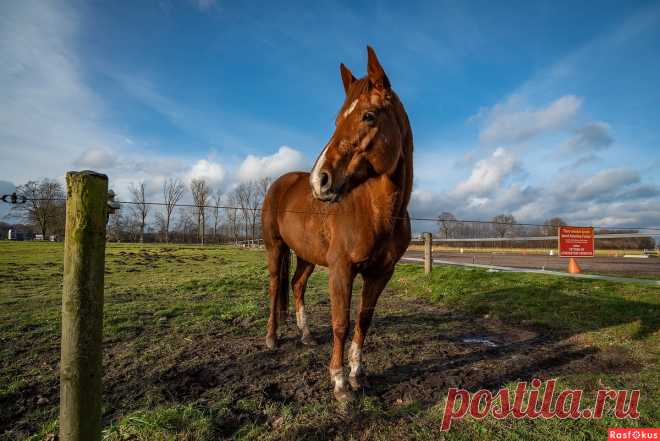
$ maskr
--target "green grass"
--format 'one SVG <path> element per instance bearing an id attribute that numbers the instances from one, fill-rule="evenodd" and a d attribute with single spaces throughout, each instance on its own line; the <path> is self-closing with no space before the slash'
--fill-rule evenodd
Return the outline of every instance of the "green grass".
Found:
<path id="1" fill-rule="evenodd" d="M 324 439 L 430 439 L 465 440 L 483 439 L 532 440 L 604 439 L 607 426 L 659 426 L 660 417 L 660 289 L 634 284 L 621 284 L 529 274 L 491 273 L 476 268 L 437 267 L 430 278 L 416 265 L 399 265 L 377 312 L 379 329 L 386 334 L 373 336 L 376 347 L 384 342 L 403 341 L 382 351 L 396 359 L 416 350 L 405 345 L 425 315 L 451 314 L 448 320 L 434 319 L 428 334 L 450 335 L 457 324 L 469 327 L 471 320 L 537 334 L 548 340 L 548 349 L 568 345 L 574 353 L 593 354 L 595 365 L 566 363 L 567 368 L 554 370 L 541 366 L 507 374 L 495 387 L 515 387 L 516 379 L 551 374 L 557 377 L 563 387 L 582 388 L 588 401 L 599 387 L 641 389 L 640 419 L 619 421 L 610 416 L 601 420 L 465 420 L 456 422 L 449 433 L 439 432 L 443 401 L 429 404 L 413 399 L 394 403 L 366 390 L 349 412 L 332 401 L 326 371 L 329 343 L 303 352 L 279 352 L 271 357 L 252 342 L 261 342 L 267 317 L 267 277 L 264 254 L 260 251 L 218 247 L 112 244 L 107 247 L 104 328 L 106 379 L 104 440 Z M 21 439 L 42 440 L 57 432 L 58 375 L 62 257 L 62 244 L 0 242 L 0 440 Z M 223 344 L 245 343 L 232 354 L 268 372 L 283 364 L 310 366 L 302 375 L 309 375 L 312 393 L 307 400 L 255 392 L 254 383 L 269 379 L 241 377 L 240 366 L 228 381 L 217 384 L 212 381 L 224 368 L 217 361 L 223 359 L 230 371 L 233 358 L 225 359 Z M 307 300 L 314 308 L 327 308 L 327 272 L 317 270 L 310 279 Z M 329 333 L 328 315 L 319 315 L 312 331 Z M 272 382 L 287 381 L 280 371 L 272 371 Z M 488 369 L 487 365 L 477 364 L 465 367 L 469 379 L 470 370 Z M 412 317 L 397 329 L 394 317 Z M 376 390 L 387 390 L 386 386 L 376 385 Z M 501 363 L 500 358 L 484 362 Z M 513 354 L 524 359 L 528 354 Z"/>

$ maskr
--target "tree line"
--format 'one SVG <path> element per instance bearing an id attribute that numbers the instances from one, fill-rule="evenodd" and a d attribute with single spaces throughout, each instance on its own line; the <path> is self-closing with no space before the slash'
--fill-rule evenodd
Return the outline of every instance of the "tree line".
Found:
<path id="1" fill-rule="evenodd" d="M 542 225 L 537 226 L 523 225 L 518 224 L 513 214 L 500 214 L 492 218 L 490 222 L 463 222 L 457 219 L 455 215 L 450 212 L 443 212 L 437 217 L 438 237 L 444 239 L 454 239 L 503 238 L 502 242 L 485 241 L 455 242 L 450 243 L 451 247 L 478 248 L 498 247 L 525 248 L 557 248 L 557 240 L 527 241 L 512 241 L 504 239 L 515 237 L 557 237 L 560 226 L 568 225 L 562 218 L 556 217 L 545 220 Z M 607 249 L 654 249 L 656 245 L 654 238 L 650 237 L 642 237 L 607 239 L 596 239 L 596 248 Z M 595 234 L 607 234 L 636 233 L 640 230 L 598 229 Z"/>
<path id="2" fill-rule="evenodd" d="M 182 243 L 217 243 L 255 241 L 261 238 L 260 217 L 260 208 L 271 181 L 270 177 L 242 183 L 232 190 L 225 193 L 222 189 L 214 189 L 205 179 L 192 179 L 188 186 L 179 178 L 168 178 L 163 182 L 159 200 L 148 201 L 145 181 L 129 185 L 129 204 L 123 204 L 121 209 L 110 216 L 108 226 L 108 240 L 113 241 Z M 192 202 L 185 204 L 181 203 L 189 195 Z"/>
<path id="3" fill-rule="evenodd" d="M 169 178 L 163 181 L 158 195 L 149 200 L 147 185 L 144 181 L 129 184 L 127 204 L 122 204 L 122 208 L 109 216 L 107 233 L 109 241 L 134 242 L 217 243 L 255 241 L 261 237 L 260 218 L 263 200 L 272 180 L 268 178 L 242 183 L 228 192 L 213 187 L 205 179 L 192 179 L 188 186 L 180 178 Z M 512 214 L 501 214 L 493 217 L 490 222 L 461 222 L 450 212 L 443 212 L 437 217 L 438 237 L 446 239 L 477 238 L 502 238 L 503 242 L 451 242 L 454 247 L 501 247 L 556 248 L 556 241 L 525 241 L 521 243 L 503 240 L 512 237 L 557 236 L 559 227 L 567 224 L 562 218 L 556 217 L 546 220 L 542 226 L 519 225 Z M 47 240 L 51 235 L 61 240 L 64 236 L 65 218 L 65 192 L 60 183 L 50 178 L 39 181 L 30 181 L 16 188 L 17 195 L 26 197 L 26 203 L 13 205 L 9 216 L 18 222 L 10 223 L 0 222 L 0 234 L 6 239 L 8 229 L 14 228 L 30 238 L 38 234 Z M 652 237 L 616 239 L 597 239 L 597 247 L 608 249 L 653 249 L 657 245 Z M 596 232 L 601 234 L 637 232 L 630 230 L 602 229 Z M 183 204 L 189 194 L 191 202 Z M 122 200 L 121 195 L 117 195 L 115 200 Z"/>
<path id="4" fill-rule="evenodd" d="M 143 181 L 131 183 L 128 189 L 128 200 L 117 194 L 114 199 L 129 202 L 121 205 L 121 209 L 109 215 L 107 231 L 108 240 L 117 242 L 212 243 L 255 241 L 261 237 L 260 210 L 263 200 L 272 180 L 268 178 L 242 183 L 226 193 L 221 189 L 214 189 L 205 179 L 192 179 L 188 186 L 180 178 L 168 178 L 162 183 L 159 195 L 150 200 L 147 183 Z M 0 222 L 0 232 L 3 238 L 7 238 L 7 231 L 11 228 L 18 230 L 28 238 L 33 238 L 37 233 L 47 240 L 52 235 L 62 240 L 64 234 L 65 212 L 65 192 L 59 182 L 49 179 L 31 181 L 16 188 L 16 193 L 27 198 L 27 203 L 13 205 L 9 215 L 13 223 Z M 183 203 L 188 198 L 191 202 Z"/>

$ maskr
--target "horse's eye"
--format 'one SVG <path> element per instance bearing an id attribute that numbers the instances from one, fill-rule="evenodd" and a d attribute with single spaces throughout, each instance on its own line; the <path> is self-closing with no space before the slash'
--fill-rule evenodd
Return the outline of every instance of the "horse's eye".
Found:
<path id="1" fill-rule="evenodd" d="M 365 112 L 363 116 L 362 121 L 369 125 L 374 125 L 376 121 L 376 116 L 374 112 L 373 112 L 367 111 L 369 112 Z"/>

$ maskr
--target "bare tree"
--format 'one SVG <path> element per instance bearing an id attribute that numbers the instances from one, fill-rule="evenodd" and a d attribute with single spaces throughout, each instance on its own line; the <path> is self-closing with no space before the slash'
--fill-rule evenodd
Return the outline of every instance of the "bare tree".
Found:
<path id="1" fill-rule="evenodd" d="M 221 212 L 219 207 L 222 203 L 223 197 L 223 192 L 219 189 L 217 189 L 214 194 L 212 198 L 213 204 L 212 210 L 213 222 L 213 241 L 216 242 L 217 240 L 218 227 L 219 227 L 221 220 Z"/>
<path id="2" fill-rule="evenodd" d="M 16 189 L 16 193 L 28 199 L 24 204 L 17 204 L 12 207 L 12 211 L 16 213 L 26 221 L 35 225 L 39 228 L 44 239 L 47 239 L 47 235 L 63 223 L 65 194 L 60 183 L 46 178 L 40 182 L 36 181 L 30 181 Z"/>
<path id="3" fill-rule="evenodd" d="M 260 181 L 252 181 L 248 184 L 252 189 L 252 197 L 250 203 L 250 213 L 251 235 L 252 244 L 254 245 L 256 239 L 257 225 L 259 222 L 261 211 L 260 209 L 262 205 L 263 197 L 270 183 L 269 178 L 265 178 Z"/>
<path id="4" fill-rule="evenodd" d="M 203 245 L 205 241 L 206 206 L 208 203 L 211 192 L 211 190 L 204 179 L 193 179 L 191 182 L 191 190 L 196 211 L 198 240 Z"/>
<path id="5" fill-rule="evenodd" d="M 244 225 L 244 236 L 246 240 L 249 236 L 250 219 L 251 219 L 250 213 L 250 209 L 252 204 L 253 192 L 253 187 L 246 183 L 241 183 L 235 190 L 236 195 L 238 204 L 241 210 L 241 215 L 243 219 Z"/>
<path id="6" fill-rule="evenodd" d="M 238 242 L 238 238 L 240 233 L 239 229 L 238 218 L 238 210 L 235 208 L 231 209 L 227 208 L 227 216 L 230 229 L 234 242 L 234 243 Z M 236 189 L 228 195 L 228 202 L 229 206 L 235 207 L 239 205 Z"/>
<path id="7" fill-rule="evenodd" d="M 179 200 L 181 199 L 185 191 L 185 185 L 179 178 L 169 178 L 164 181 L 162 190 L 163 192 L 165 211 L 162 219 L 164 232 L 165 242 L 169 242 L 169 237 L 170 225 L 173 213 Z"/>
<path id="8" fill-rule="evenodd" d="M 262 203 L 273 180 L 273 179 L 269 177 L 265 177 L 263 178 L 257 182 L 258 194 L 261 203 Z"/>
<path id="9" fill-rule="evenodd" d="M 158 235 L 159 241 L 166 242 L 169 238 L 166 232 L 167 232 L 168 228 L 166 226 L 166 213 L 156 212 L 155 215 L 155 223 L 154 221 L 156 231 Z"/>
<path id="10" fill-rule="evenodd" d="M 127 229 L 127 221 L 125 217 L 121 214 L 121 210 L 116 211 L 116 212 L 109 214 L 108 222 L 107 227 L 107 237 L 108 241 L 112 241 L 117 242 L 121 241 L 123 235 Z"/>
<path id="11" fill-rule="evenodd" d="M 558 236 L 558 231 L 560 226 L 565 226 L 566 224 L 562 218 L 555 217 L 544 221 L 543 234 L 547 236 Z"/>
<path id="12" fill-rule="evenodd" d="M 456 217 L 452 213 L 444 211 L 440 214 L 437 221 L 439 226 L 440 232 L 444 237 L 445 239 L 449 238 L 450 234 L 455 228 L 455 223 Z"/>
<path id="13" fill-rule="evenodd" d="M 257 206 L 258 208 L 262 207 L 267 193 L 269 188 L 273 181 L 273 179 L 269 177 L 265 177 L 257 182 L 258 202 Z M 264 214 L 259 210 L 255 210 L 259 217 Z"/>
<path id="14" fill-rule="evenodd" d="M 183 209 L 178 211 L 178 215 L 176 219 L 176 223 L 174 229 L 179 236 L 178 241 L 181 242 L 188 242 L 187 236 L 192 236 L 196 229 L 196 224 L 194 220 L 190 210 Z"/>
<path id="15" fill-rule="evenodd" d="M 127 237 L 130 242 L 139 242 L 143 236 L 143 230 L 142 223 L 140 215 L 138 211 L 134 209 L 131 209 L 125 218 L 125 232 Z"/>
<path id="16" fill-rule="evenodd" d="M 261 214 L 261 208 L 263 201 L 272 182 L 272 178 L 266 177 L 256 181 L 249 181 L 238 186 L 235 191 L 237 198 L 245 224 L 245 239 L 249 237 L 254 244 L 257 238 L 257 227 Z"/>
<path id="17" fill-rule="evenodd" d="M 146 200 L 145 189 L 145 185 L 144 181 L 140 181 L 136 187 L 132 182 L 129 187 L 129 191 L 133 202 L 132 209 L 139 226 L 139 242 L 144 243 L 144 235 L 146 223 L 150 208 Z"/>
<path id="18" fill-rule="evenodd" d="M 495 216 L 492 220 L 493 224 L 493 228 L 495 232 L 498 237 L 503 238 L 512 230 L 515 223 L 515 219 L 513 215 L 509 214 L 502 214 Z"/>

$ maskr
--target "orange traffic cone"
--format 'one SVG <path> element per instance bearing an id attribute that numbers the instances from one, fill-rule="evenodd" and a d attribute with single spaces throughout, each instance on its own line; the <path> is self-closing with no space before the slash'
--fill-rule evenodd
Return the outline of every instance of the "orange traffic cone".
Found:
<path id="1" fill-rule="evenodd" d="M 569 260 L 568 267 L 568 273 L 575 274 L 581 273 L 581 269 L 577 262 L 574 258 L 570 258 Z"/>

